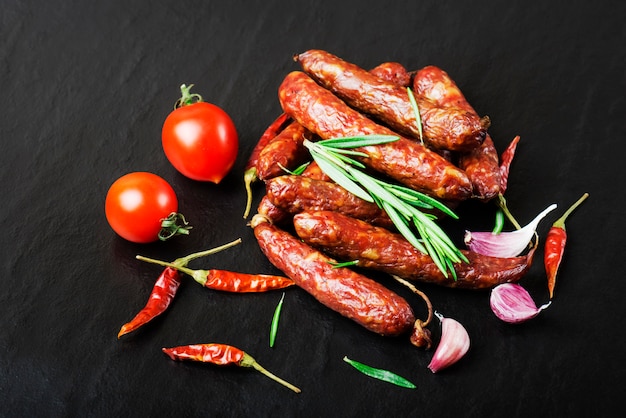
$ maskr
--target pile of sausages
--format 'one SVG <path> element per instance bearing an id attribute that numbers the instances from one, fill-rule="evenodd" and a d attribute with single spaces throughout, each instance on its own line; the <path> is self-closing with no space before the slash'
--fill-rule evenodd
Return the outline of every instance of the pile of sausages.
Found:
<path id="1" fill-rule="evenodd" d="M 469 261 L 455 264 L 456 278 L 445 277 L 429 256 L 419 251 L 397 232 L 388 216 L 376 204 L 364 201 L 330 180 L 313 161 L 300 176 L 287 173 L 311 159 L 302 141 L 379 134 L 399 136 L 398 140 L 391 143 L 357 148 L 368 156 L 359 160 L 373 173 L 434 197 L 453 208 L 466 199 L 491 200 L 506 189 L 506 176 L 501 175 L 500 161 L 493 142 L 488 133 L 489 118 L 479 116 L 447 73 L 433 65 L 409 73 L 400 63 L 388 62 L 368 71 L 323 50 L 310 50 L 293 57 L 303 70 L 290 72 L 279 86 L 278 97 L 286 117 L 280 128 L 249 163 L 255 167 L 259 179 L 264 182 L 266 191 L 250 224 L 260 247 L 271 263 L 323 304 L 378 334 L 392 336 L 416 332 L 416 318 L 407 301 L 381 284 L 347 267 L 334 267 L 339 262 L 354 261 L 358 267 L 392 274 L 404 279 L 466 289 L 487 289 L 504 282 L 516 282 L 529 270 L 534 252 L 511 258 L 490 257 L 462 250 Z M 410 100 L 408 88 L 412 91 L 418 106 L 421 128 Z"/>

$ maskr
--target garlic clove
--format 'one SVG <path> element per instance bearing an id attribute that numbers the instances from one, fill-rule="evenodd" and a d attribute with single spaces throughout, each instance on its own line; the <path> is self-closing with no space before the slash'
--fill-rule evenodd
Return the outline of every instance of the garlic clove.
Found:
<path id="1" fill-rule="evenodd" d="M 510 323 L 519 323 L 524 322 L 537 316 L 540 312 L 548 307 L 552 302 L 548 302 L 538 308 L 528 291 L 518 284 L 514 283 L 505 283 L 499 285 L 492 289 L 490 297 L 490 305 L 492 310 L 497 317 L 503 321 Z"/>
<path id="2" fill-rule="evenodd" d="M 428 367 L 434 373 L 452 365 L 462 358 L 468 352 L 470 345 L 470 340 L 469 335 L 463 325 L 454 319 L 445 317 L 439 313 L 435 312 L 441 323 L 442 329 L 440 341 Z"/>
<path id="3" fill-rule="evenodd" d="M 528 224 L 523 228 L 510 232 L 503 232 L 496 234 L 489 232 L 474 232 L 466 231 L 464 238 L 465 243 L 471 251 L 488 256 L 507 258 L 516 256 L 520 254 L 525 250 L 535 234 L 538 224 L 546 215 L 557 207 L 557 204 L 552 204 L 538 215 Z"/>

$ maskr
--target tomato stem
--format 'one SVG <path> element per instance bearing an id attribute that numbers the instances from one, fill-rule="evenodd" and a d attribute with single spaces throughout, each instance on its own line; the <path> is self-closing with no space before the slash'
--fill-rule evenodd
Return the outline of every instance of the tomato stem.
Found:
<path id="1" fill-rule="evenodd" d="M 158 235 L 159 240 L 164 241 L 176 235 L 189 235 L 189 230 L 193 228 L 187 224 L 188 223 L 183 215 L 179 213 L 173 212 L 166 217 L 167 218 L 161 219 L 161 229 Z"/>
<path id="2" fill-rule="evenodd" d="M 174 109 L 176 109 L 180 107 L 189 105 L 203 101 L 201 95 L 194 93 L 189 92 L 194 85 L 192 84 L 189 85 L 183 84 L 180 87 L 181 92 L 181 96 L 175 104 Z"/>

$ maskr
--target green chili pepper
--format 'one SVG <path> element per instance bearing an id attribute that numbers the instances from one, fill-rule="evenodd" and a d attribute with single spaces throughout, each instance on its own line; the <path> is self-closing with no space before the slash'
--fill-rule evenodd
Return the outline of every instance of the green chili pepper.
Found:
<path id="1" fill-rule="evenodd" d="M 365 375 L 399 386 L 413 389 L 417 387 L 414 384 L 406 379 L 389 371 L 372 367 L 350 359 L 346 356 L 344 356 L 343 360 Z"/>
<path id="2" fill-rule="evenodd" d="M 280 315 L 282 308 L 285 293 L 283 292 L 282 296 L 275 310 L 271 324 L 269 344 L 273 348 L 278 328 L 278 324 Z"/>
<path id="3" fill-rule="evenodd" d="M 498 209 L 495 214 L 495 224 L 492 233 L 497 235 L 501 233 L 503 229 L 505 217 L 504 215 L 504 211 L 502 209 Z"/>

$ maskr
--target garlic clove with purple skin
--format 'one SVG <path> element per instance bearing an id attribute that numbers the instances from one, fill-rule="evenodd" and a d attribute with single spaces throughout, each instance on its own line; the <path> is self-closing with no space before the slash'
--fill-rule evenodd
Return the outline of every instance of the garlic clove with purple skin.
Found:
<path id="1" fill-rule="evenodd" d="M 463 325 L 454 319 L 445 317 L 439 313 L 435 312 L 441 323 L 442 329 L 440 341 L 428 367 L 434 373 L 452 365 L 462 358 L 468 352 L 470 345 L 470 340 L 469 335 Z"/>
<path id="2" fill-rule="evenodd" d="M 540 312 L 548 307 L 552 302 L 548 302 L 538 308 L 528 291 L 518 284 L 514 283 L 505 283 L 499 285 L 492 289 L 490 297 L 490 305 L 492 310 L 497 317 L 503 321 L 510 323 L 519 323 L 524 322 L 537 316 Z"/>
<path id="3" fill-rule="evenodd" d="M 489 232 L 465 232 L 464 241 L 468 248 L 472 251 L 483 255 L 506 258 L 517 256 L 525 250 L 535 234 L 538 224 L 546 215 L 557 207 L 557 204 L 552 204 L 538 215 L 528 224 L 522 228 L 511 232 L 503 232 L 496 234 Z"/>

